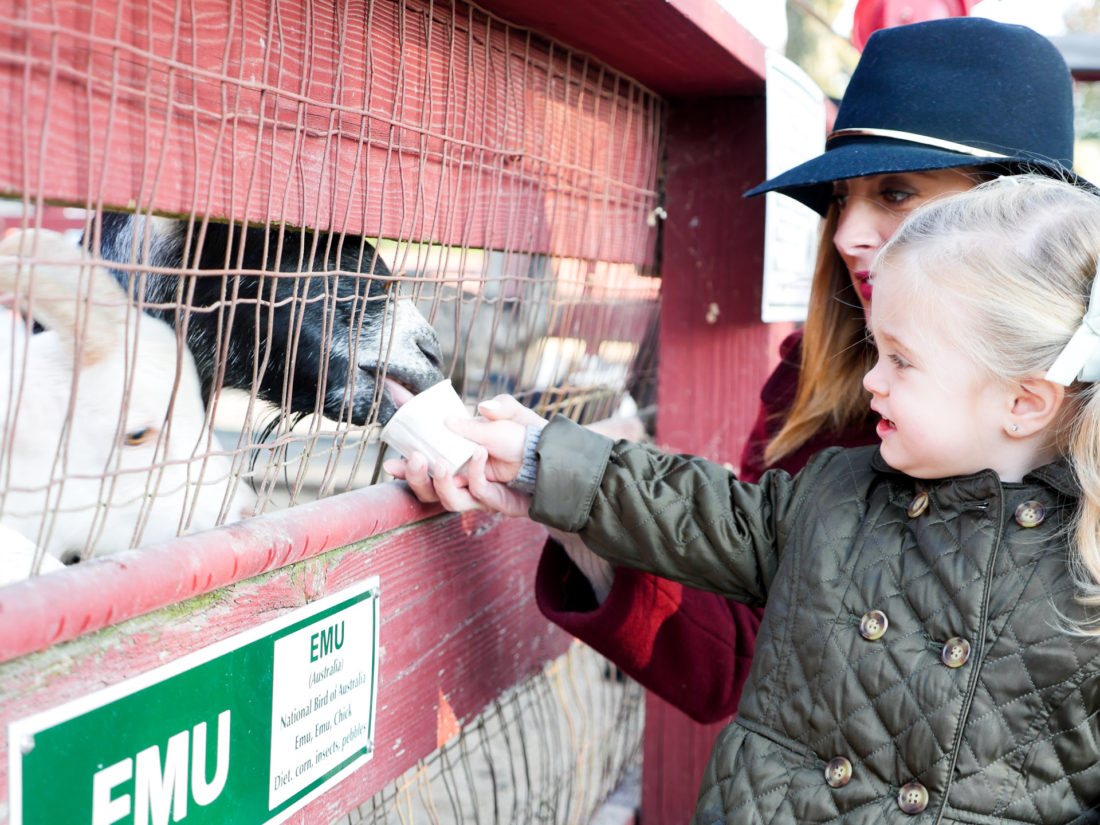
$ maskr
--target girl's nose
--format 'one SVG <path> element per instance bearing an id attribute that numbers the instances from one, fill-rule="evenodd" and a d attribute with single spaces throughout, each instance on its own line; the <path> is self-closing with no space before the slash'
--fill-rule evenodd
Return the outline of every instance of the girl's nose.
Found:
<path id="1" fill-rule="evenodd" d="M 874 396 L 881 396 L 883 393 L 883 387 L 882 383 L 879 379 L 880 374 L 881 360 L 877 360 L 875 364 L 863 377 L 863 387 Z"/>

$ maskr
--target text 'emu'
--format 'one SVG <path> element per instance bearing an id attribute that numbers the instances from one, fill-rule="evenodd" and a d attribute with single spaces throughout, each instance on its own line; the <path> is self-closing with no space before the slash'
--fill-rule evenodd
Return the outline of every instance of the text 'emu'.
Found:
<path id="1" fill-rule="evenodd" d="M 192 731 L 185 730 L 170 737 L 167 742 L 162 766 L 159 744 L 138 752 L 135 757 L 122 760 L 95 773 L 93 778 L 92 825 L 113 825 L 132 815 L 133 825 L 165 825 L 182 820 L 187 814 L 188 798 L 201 807 L 209 805 L 222 793 L 228 776 L 230 756 L 230 710 L 219 713 L 215 770 L 212 781 L 206 781 L 207 722 L 198 723 Z M 132 780 L 131 793 L 114 793 Z"/>
<path id="2" fill-rule="evenodd" d="M 328 654 L 340 649 L 344 641 L 344 622 L 342 621 L 337 625 L 333 625 L 311 636 L 310 649 L 310 662 L 315 662 Z"/>

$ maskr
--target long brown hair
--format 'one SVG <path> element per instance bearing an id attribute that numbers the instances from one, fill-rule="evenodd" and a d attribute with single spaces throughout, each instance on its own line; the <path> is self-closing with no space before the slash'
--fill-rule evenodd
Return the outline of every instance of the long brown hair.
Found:
<path id="1" fill-rule="evenodd" d="M 796 450 L 818 432 L 837 432 L 866 420 L 869 410 L 867 394 L 862 385 L 863 375 L 873 366 L 874 350 L 867 340 L 863 310 L 847 269 L 833 243 L 838 221 L 838 207 L 834 204 L 829 207 L 822 229 L 807 316 L 803 331 L 799 379 L 793 404 L 781 429 L 767 446 L 764 454 L 765 462 L 771 464 Z"/>

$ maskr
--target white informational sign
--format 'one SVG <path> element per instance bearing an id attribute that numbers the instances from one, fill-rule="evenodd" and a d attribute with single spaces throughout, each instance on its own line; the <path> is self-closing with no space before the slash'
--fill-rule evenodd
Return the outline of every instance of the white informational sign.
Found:
<path id="1" fill-rule="evenodd" d="M 770 192 L 765 194 L 765 215 L 764 264 L 761 318 L 765 322 L 800 321 L 805 319 L 820 229 L 820 218 L 817 213 L 786 195 Z M 772 177 L 820 154 L 824 149 L 825 125 L 825 105 L 823 93 L 799 67 L 780 54 L 769 50 L 766 54 L 766 99 L 767 179 Z"/>
<path id="2" fill-rule="evenodd" d="M 285 801 L 322 780 L 337 766 L 343 767 L 348 754 L 369 752 L 374 748 L 369 736 L 374 710 L 375 636 L 375 602 L 361 601 L 274 641 L 270 762 L 269 809 L 274 810 Z"/>

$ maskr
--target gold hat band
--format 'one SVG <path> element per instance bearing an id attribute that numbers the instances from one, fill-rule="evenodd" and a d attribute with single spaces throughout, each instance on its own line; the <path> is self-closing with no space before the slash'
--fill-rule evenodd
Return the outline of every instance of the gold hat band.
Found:
<path id="1" fill-rule="evenodd" d="M 834 131 L 827 137 L 826 142 L 839 138 L 854 136 L 881 137 L 907 141 L 981 158 L 1008 158 L 1009 156 L 976 148 L 963 144 L 914 133 L 886 129 L 868 128 L 847 128 Z"/>

